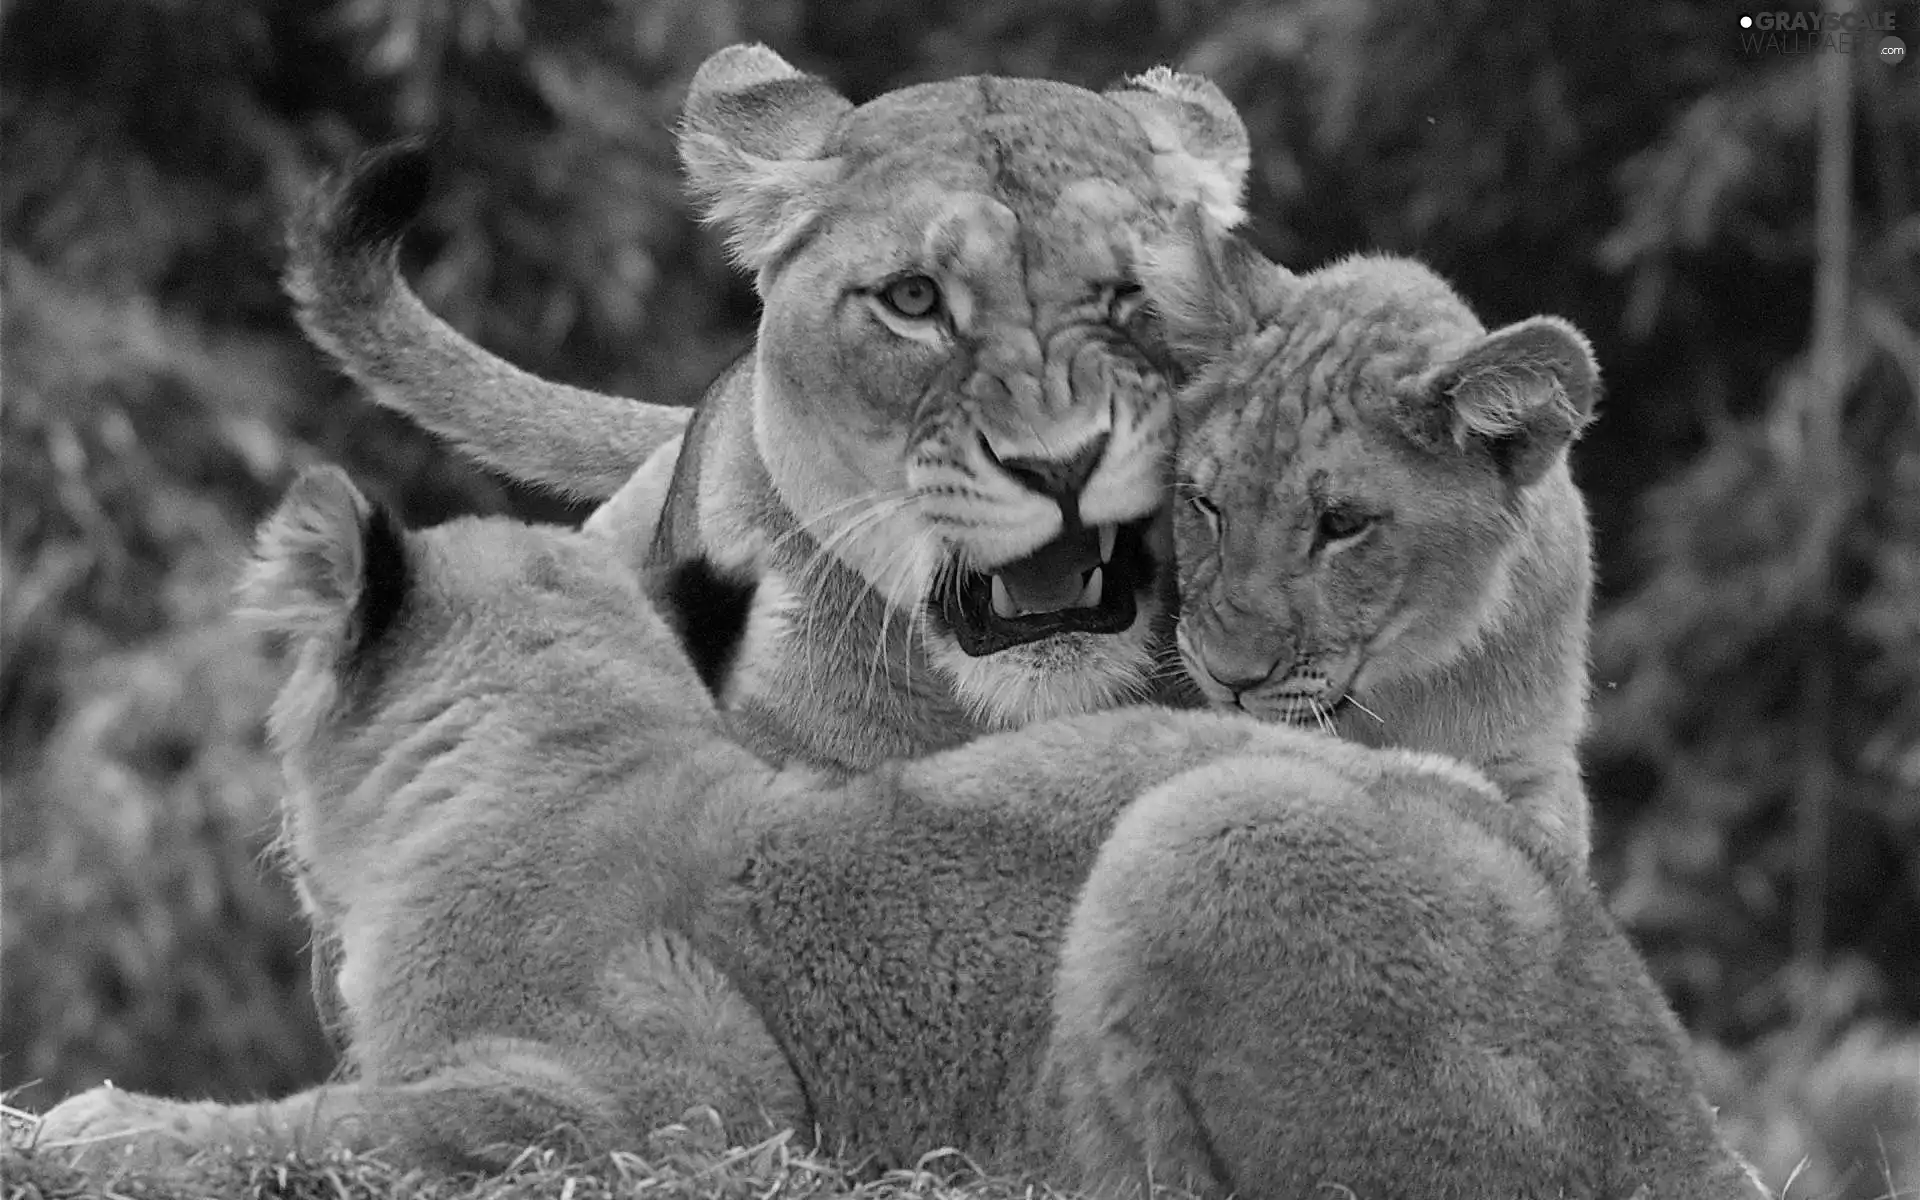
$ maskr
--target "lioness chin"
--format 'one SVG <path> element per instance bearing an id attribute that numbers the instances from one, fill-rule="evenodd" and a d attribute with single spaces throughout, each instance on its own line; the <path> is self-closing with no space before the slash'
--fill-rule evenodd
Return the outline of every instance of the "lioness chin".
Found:
<path id="1" fill-rule="evenodd" d="M 593 538 L 491 519 L 408 534 L 334 470 L 306 474 L 264 528 L 243 595 L 258 617 L 290 640 L 296 661 L 269 723 L 288 776 L 287 848 L 318 926 L 338 939 L 352 1077 L 277 1101 L 239 1106 L 181 1103 L 97 1088 L 47 1114 L 43 1139 L 158 1156 L 218 1144 L 280 1148 L 307 1140 L 383 1149 L 408 1163 L 496 1166 L 543 1140 L 593 1151 L 630 1146 L 693 1103 L 715 1105 L 735 1138 L 790 1125 L 880 1164 L 908 1163 L 941 1146 L 1118 1197 L 1164 1182 L 1214 1196 L 1588 1197 L 1754 1195 L 1715 1133 L 1674 1021 L 1577 868 L 1472 769 L 1438 757 L 1371 749 L 1238 717 L 1142 708 L 1057 720 L 847 778 L 772 767 L 733 742 L 675 635 Z M 723 672 L 729 648 L 703 646 L 700 661 Z"/>

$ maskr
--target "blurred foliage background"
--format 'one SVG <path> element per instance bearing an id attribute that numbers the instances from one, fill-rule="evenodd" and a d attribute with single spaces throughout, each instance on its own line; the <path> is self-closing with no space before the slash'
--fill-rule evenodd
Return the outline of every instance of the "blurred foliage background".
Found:
<path id="1" fill-rule="evenodd" d="M 1457 282 L 1491 325 L 1542 311 L 1569 316 L 1594 338 L 1609 382 L 1603 417 L 1576 456 L 1598 522 L 1602 587 L 1595 653 L 1599 721 L 1589 754 L 1604 886 L 1697 1040 L 1723 1120 L 1772 1185 L 1799 1197 L 1920 1195 L 1920 66 L 1852 58 L 1844 289 L 1822 359 L 1809 353 L 1815 298 L 1819 56 L 1748 55 L 1729 6 L 1656 0 L 1296 0 L 12 0 L 0 3 L 0 228 L 4 234 L 0 441 L 0 790 L 4 790 L 4 1002 L 0 1082 L 33 1106 L 95 1082 L 222 1099 L 277 1092 L 323 1077 L 333 1060 L 307 1000 L 303 929 L 268 854 L 277 784 L 260 725 L 280 667 L 223 619 L 249 531 L 300 463 L 339 460 L 422 523 L 477 509 L 564 520 L 582 515 L 490 480 L 359 398 L 299 338 L 278 289 L 280 215 L 319 170 L 405 131 L 434 130 L 442 174 L 407 258 L 427 302 L 481 342 L 534 371 L 598 388 L 687 403 L 749 336 L 756 301 L 682 202 L 670 133 L 687 80 L 706 53 L 735 40 L 762 40 L 861 99 L 907 82 L 986 70 L 1099 84 L 1165 60 L 1211 75 L 1241 107 L 1254 138 L 1253 235 L 1272 256 L 1299 269 L 1365 246 L 1419 253 Z M 1886 9 L 1920 52 L 1920 7 Z"/>

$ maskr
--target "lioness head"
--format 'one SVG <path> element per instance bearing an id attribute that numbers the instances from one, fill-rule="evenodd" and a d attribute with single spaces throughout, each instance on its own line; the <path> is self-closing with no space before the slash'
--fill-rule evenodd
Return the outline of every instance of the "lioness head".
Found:
<path id="1" fill-rule="evenodd" d="M 1203 204 L 1223 226 L 1238 222 L 1248 140 L 1234 109 L 1210 82 L 1160 69 L 1099 94 L 1056 82 L 978 77 L 905 87 L 858 107 L 761 46 L 735 46 L 710 57 L 691 84 L 680 143 L 690 180 L 741 263 L 755 273 L 764 305 L 758 344 L 755 427 L 760 456 L 798 528 L 795 572 L 809 555 L 832 555 L 923 631 L 933 656 L 984 720 L 1006 724 L 1101 706 L 1141 687 L 1166 581 L 1144 537 L 1163 501 L 1171 396 L 1157 330 L 1144 310 L 1135 266 L 1170 230 L 1179 205 Z"/>
<path id="2" fill-rule="evenodd" d="M 1489 333 L 1448 285 L 1417 261 L 1383 256 L 1358 256 L 1302 276 L 1274 266 L 1238 239 L 1210 240 L 1197 235 L 1157 263 L 1151 287 L 1175 337 L 1206 363 L 1182 397 L 1175 525 L 1182 611 L 1176 640 L 1189 671 L 1211 699 L 1272 719 L 1318 722 L 1392 681 L 1436 672 L 1494 629 L 1521 592 L 1515 575 L 1540 566 L 1519 561 L 1545 504 L 1578 503 L 1567 472 L 1566 449 L 1591 418 L 1598 391 L 1597 369 L 1585 338 L 1562 319 L 1536 316 Z"/>

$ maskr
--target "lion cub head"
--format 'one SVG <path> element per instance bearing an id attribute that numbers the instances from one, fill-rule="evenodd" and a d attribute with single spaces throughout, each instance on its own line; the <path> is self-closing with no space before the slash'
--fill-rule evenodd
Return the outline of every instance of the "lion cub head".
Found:
<path id="1" fill-rule="evenodd" d="M 604 770 L 616 762 L 644 774 L 641 752 L 657 746 L 662 762 L 689 746 L 725 743 L 708 683 L 727 669 L 752 595 L 685 583 L 703 606 L 702 620 L 675 629 L 642 597 L 637 580 L 597 540 L 556 527 L 468 517 L 422 531 L 406 531 L 392 512 L 362 495 L 344 473 L 330 466 L 305 471 L 259 530 L 255 555 L 239 586 L 240 614 L 285 642 L 294 664 L 269 716 L 269 734 L 287 775 L 284 838 L 304 900 L 324 931 L 344 909 L 358 871 L 386 854 L 377 847 L 380 830 L 403 828 L 418 808 L 512 784 L 522 794 L 589 786 L 565 774 Z"/>
<path id="2" fill-rule="evenodd" d="M 757 451 L 797 530 L 776 540 L 776 568 L 802 578 L 828 557 L 851 569 L 917 632 L 979 718 L 1000 726 L 1107 705 L 1144 687 L 1150 631 L 1168 583 L 1144 536 L 1162 505 L 1171 431 L 1170 385 L 1156 322 L 1144 309 L 1136 266 L 1167 233 L 1181 204 L 1199 203 L 1224 224 L 1238 222 L 1248 140 L 1234 108 L 1208 81 L 1160 69 L 1099 94 L 1061 83 L 982 76 L 904 87 L 857 107 L 761 46 L 735 46 L 710 57 L 691 84 L 680 143 L 690 182 L 741 263 L 755 273 L 763 302 L 755 385 Z M 762 543 L 752 530 L 702 515 L 711 548 L 748 555 Z"/>
<path id="3" fill-rule="evenodd" d="M 1489 333 L 1448 285 L 1419 262 L 1391 256 L 1357 256 L 1301 276 L 1272 265 L 1237 238 L 1218 243 L 1199 234 L 1159 263 L 1153 289 L 1175 335 L 1205 363 L 1182 398 L 1175 523 L 1182 612 L 1177 638 L 1186 667 L 1211 700 L 1273 719 L 1329 725 L 1342 708 L 1440 674 L 1463 655 L 1502 639 L 1577 639 L 1573 666 L 1532 646 L 1491 647 L 1509 669 L 1576 672 L 1584 705 L 1584 617 L 1589 583 L 1584 508 L 1567 472 L 1567 448 L 1590 420 L 1598 395 L 1597 369 L 1585 337 L 1562 319 L 1535 316 Z M 1581 630 L 1548 634 L 1537 612 L 1552 608 L 1578 613 Z M 1496 678 L 1465 702 L 1495 709 L 1506 699 Z"/>

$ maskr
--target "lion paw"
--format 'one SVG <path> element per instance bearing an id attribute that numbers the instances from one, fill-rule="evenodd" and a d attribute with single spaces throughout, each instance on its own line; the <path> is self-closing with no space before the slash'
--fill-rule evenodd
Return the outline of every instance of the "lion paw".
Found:
<path id="1" fill-rule="evenodd" d="M 140 1153 L 143 1157 L 166 1158 L 184 1156 L 206 1139 L 209 1105 L 175 1101 L 116 1088 L 108 1083 L 65 1099 L 40 1118 L 33 1142 L 40 1148 L 98 1150 L 111 1153 Z"/>

